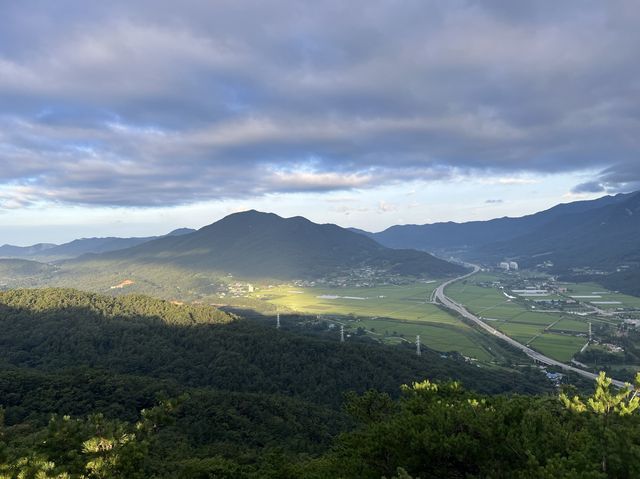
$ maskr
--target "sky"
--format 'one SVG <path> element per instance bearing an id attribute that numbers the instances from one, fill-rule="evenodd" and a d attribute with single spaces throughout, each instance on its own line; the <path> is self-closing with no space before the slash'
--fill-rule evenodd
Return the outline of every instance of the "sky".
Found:
<path id="1" fill-rule="evenodd" d="M 518 2 L 511 0 L 362 0 L 336 1 L 112 0 L 108 2 L 24 0 L 0 3 L 0 243 L 62 242 L 89 236 L 142 236 L 164 233 L 178 227 L 201 227 L 231 213 L 250 208 L 379 231 L 393 224 L 475 220 L 529 214 L 559 203 L 640 189 L 640 3 L 636 0 L 542 0 Z"/>

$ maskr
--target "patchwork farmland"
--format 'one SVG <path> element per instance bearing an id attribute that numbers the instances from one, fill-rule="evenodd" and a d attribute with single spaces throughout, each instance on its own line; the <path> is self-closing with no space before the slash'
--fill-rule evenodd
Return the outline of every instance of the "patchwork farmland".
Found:
<path id="1" fill-rule="evenodd" d="M 364 332 L 374 338 L 387 343 L 414 342 L 418 334 L 423 344 L 435 350 L 444 352 L 455 351 L 468 357 L 488 361 L 492 359 L 491 340 L 436 305 L 429 302 L 431 294 L 440 281 L 427 283 L 423 282 L 400 286 L 396 285 L 362 288 L 338 288 L 300 287 L 289 285 L 282 285 L 258 291 L 251 296 L 277 306 L 280 311 L 295 312 L 317 315 L 325 321 L 343 325 L 347 334 L 353 334 L 359 331 Z"/>

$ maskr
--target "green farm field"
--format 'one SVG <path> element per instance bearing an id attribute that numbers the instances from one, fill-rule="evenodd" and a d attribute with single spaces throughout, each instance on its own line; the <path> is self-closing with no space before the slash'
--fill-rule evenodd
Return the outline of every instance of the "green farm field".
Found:
<path id="1" fill-rule="evenodd" d="M 540 312 L 536 310 L 535 300 L 541 297 L 529 298 L 520 297 L 511 298 L 495 285 L 504 279 L 499 275 L 482 273 L 473 276 L 464 281 L 452 284 L 446 289 L 446 294 L 489 323 L 514 339 L 560 361 L 569 361 L 580 349 L 586 341 L 583 336 L 588 330 L 587 322 L 579 320 L 567 314 L 550 312 Z M 598 291 L 590 287 L 586 287 L 592 291 Z"/>
<path id="2" fill-rule="evenodd" d="M 438 323 L 431 323 L 427 324 L 402 320 L 372 319 L 363 319 L 348 325 L 352 327 L 363 327 L 372 334 L 389 342 L 402 341 L 414 342 L 416 335 L 420 335 L 421 342 L 431 348 L 438 351 L 456 351 L 467 356 L 488 362 L 492 357 L 482 343 L 481 339 L 477 333 L 464 325 L 462 327 Z"/>
<path id="3" fill-rule="evenodd" d="M 362 328 L 374 338 L 390 343 L 396 343 L 405 341 L 414 342 L 416 335 L 420 335 L 422 343 L 431 348 L 443 352 L 456 351 L 466 356 L 485 361 L 491 360 L 492 356 L 487 350 L 486 339 L 483 335 L 428 301 L 438 282 L 434 283 L 418 283 L 400 286 L 385 286 L 366 288 L 305 288 L 289 285 L 280 286 L 256 291 L 251 297 L 276 305 L 280 310 L 320 315 L 326 319 L 335 321 L 345 325 L 345 329 L 348 333 Z"/>
<path id="4" fill-rule="evenodd" d="M 599 308 L 604 310 L 608 309 L 627 308 L 631 308 L 640 309 L 640 297 L 637 297 L 611 291 L 596 283 L 570 283 L 565 285 L 569 291 L 565 294 L 570 297 L 579 296 L 583 296 L 583 298 L 575 298 L 581 301 L 590 303 Z"/>
<path id="5" fill-rule="evenodd" d="M 562 319 L 550 329 L 555 330 L 565 331 L 569 332 L 572 331 L 580 333 L 588 333 L 588 324 L 583 321 L 578 321 L 570 319 Z"/>
<path id="6" fill-rule="evenodd" d="M 558 334 L 542 334 L 531 342 L 530 346 L 533 348 L 543 352 L 545 354 L 558 360 L 566 362 L 570 361 L 575 354 L 586 342 L 585 338 Z"/>
<path id="7" fill-rule="evenodd" d="M 425 322 L 443 323 L 455 325 L 460 322 L 433 304 L 427 303 L 431 294 L 437 283 L 428 284 L 420 283 L 415 285 L 397 286 L 387 286 L 367 288 L 301 288 L 293 286 L 282 286 L 256 292 L 253 297 L 262 299 L 288 310 L 307 313 L 349 315 L 373 318 L 389 318 Z"/>

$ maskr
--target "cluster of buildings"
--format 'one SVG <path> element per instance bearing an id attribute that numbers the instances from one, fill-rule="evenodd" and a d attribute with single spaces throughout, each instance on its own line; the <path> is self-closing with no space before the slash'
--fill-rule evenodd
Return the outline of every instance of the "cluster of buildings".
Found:
<path id="1" fill-rule="evenodd" d="M 503 270 L 507 271 L 511 270 L 516 271 L 519 269 L 518 263 L 514 261 L 503 261 L 498 264 L 498 267 Z"/>
<path id="2" fill-rule="evenodd" d="M 254 292 L 256 288 L 250 283 L 235 282 L 229 284 L 225 286 L 219 286 L 218 297 L 225 297 L 229 295 L 233 297 L 242 297 Z"/>
<path id="3" fill-rule="evenodd" d="M 293 282 L 295 286 L 302 287 L 312 287 L 316 286 L 331 287 L 372 287 L 390 285 L 401 285 L 414 283 L 413 279 L 388 272 L 387 270 L 370 267 L 364 267 L 360 268 L 352 268 L 340 271 L 330 276 L 313 280 L 297 280 Z"/>

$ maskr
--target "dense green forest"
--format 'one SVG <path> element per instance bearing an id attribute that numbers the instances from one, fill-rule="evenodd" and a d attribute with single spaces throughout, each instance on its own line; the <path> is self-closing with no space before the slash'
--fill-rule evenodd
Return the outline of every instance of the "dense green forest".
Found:
<path id="1" fill-rule="evenodd" d="M 346 397 L 345 410 L 355 425 L 337 437 L 326 451 L 316 454 L 326 447 L 327 423 L 311 421 L 279 429 L 253 431 L 253 424 L 244 426 L 243 440 L 254 441 L 261 437 L 283 437 L 278 443 L 252 461 L 243 451 L 230 448 L 194 450 L 184 432 L 186 427 L 192 436 L 210 432 L 209 441 L 243 427 L 242 423 L 217 422 L 226 420 L 227 409 L 234 401 L 219 397 L 209 408 L 185 407 L 203 398 L 183 395 L 142 411 L 138 420 L 133 423 L 107 418 L 99 413 L 80 419 L 53 415 L 46 426 L 34 431 L 0 429 L 0 477 L 45 479 L 98 478 L 274 478 L 288 479 L 383 478 L 405 479 L 420 478 L 631 478 L 640 475 L 640 418 L 639 375 L 634 388 L 615 391 L 604 374 L 598 380 L 594 394 L 585 399 L 563 393 L 559 396 L 483 395 L 466 391 L 458 382 L 434 383 L 427 380 L 402 386 L 402 397 L 395 400 L 385 393 L 371 390 L 361 395 L 351 394 Z M 315 432 L 316 447 L 295 455 L 291 435 L 297 439 Z M 278 408 L 275 404 L 257 396 L 244 398 L 249 409 L 266 417 L 263 408 Z M 295 421 L 308 413 L 303 409 L 291 410 L 287 420 Z M 212 414 L 216 421 L 206 420 Z"/>
<path id="2" fill-rule="evenodd" d="M 446 358 L 426 348 L 418 358 L 411 348 L 385 346 L 359 338 L 344 344 L 322 332 L 305 332 L 295 326 L 295 318 L 285 318 L 281 330 L 265 319 L 243 319 L 203 305 L 181 305 L 137 295 L 114 298 L 67 289 L 12 290 L 0 294 L 0 478 L 183 478 L 466 477 L 513 477 L 523 471 L 536 478 L 584 465 L 594 475 L 574 477 L 601 477 L 601 459 L 589 455 L 602 446 L 596 427 L 606 427 L 607 442 L 622 434 L 629 448 L 607 459 L 612 477 L 622 477 L 636 466 L 637 417 L 612 415 L 603 426 L 594 412 L 574 413 L 562 403 L 543 375 L 534 369 L 518 371 L 473 366 L 452 354 Z M 468 390 L 450 384 L 451 380 L 461 381 Z M 571 434 L 577 434 L 577 440 L 561 442 Z M 425 382 L 425 377 L 443 384 Z"/>
<path id="3" fill-rule="evenodd" d="M 631 387 L 616 392 L 607 376 L 601 374 L 592 397 L 583 399 L 576 395 L 526 397 L 517 395 L 480 395 L 466 391 L 456 382 L 441 384 L 425 381 L 402 387 L 405 395 L 395 402 L 385 394 L 370 392 L 349 401 L 348 410 L 359 423 L 356 429 L 341 436 L 328 453 L 319 459 L 300 465 L 298 477 L 321 478 L 378 478 L 383 477 L 412 478 L 448 478 L 471 477 L 512 478 L 629 478 L 640 476 L 640 398 L 637 394 L 640 387 L 640 373 L 636 379 L 635 390 Z"/>
<path id="4" fill-rule="evenodd" d="M 139 295 L 115 298 L 68 289 L 13 290 L 0 294 L 0 395 L 4 421 L 1 452 L 3 462 L 14 465 L 24 457 L 55 462 L 63 470 L 78 471 L 83 459 L 81 442 L 102 431 L 111 430 L 136 435 L 140 411 L 149 411 L 179 397 L 167 424 L 154 431 L 154 445 L 146 454 L 151 468 L 158 468 L 158 477 L 175 477 L 176 473 L 196 478 L 192 470 L 202 462 L 205 469 L 220 460 L 252 471 L 273 461 L 295 462 L 306 455 L 318 455 L 327 449 L 335 436 L 353 426 L 353 421 L 342 407 L 346 393 L 375 389 L 397 397 L 400 385 L 428 377 L 444 380 L 455 377 L 479 392 L 496 393 L 515 390 L 526 393 L 537 393 L 551 390 L 542 375 L 533 369 L 519 373 L 498 368 L 477 368 L 453 356 L 443 360 L 438 353 L 426 350 L 417 358 L 411 348 L 388 347 L 362 340 L 341 344 L 338 340 L 316 332 L 305 333 L 294 326 L 294 318 L 286 318 L 280 331 L 270 321 L 238 318 L 208 306 L 176 304 Z M 75 451 L 51 451 L 42 445 L 60 428 L 77 436 Z M 76 458 L 72 466 L 67 454 Z M 163 440 L 172 447 L 161 446 Z"/>

